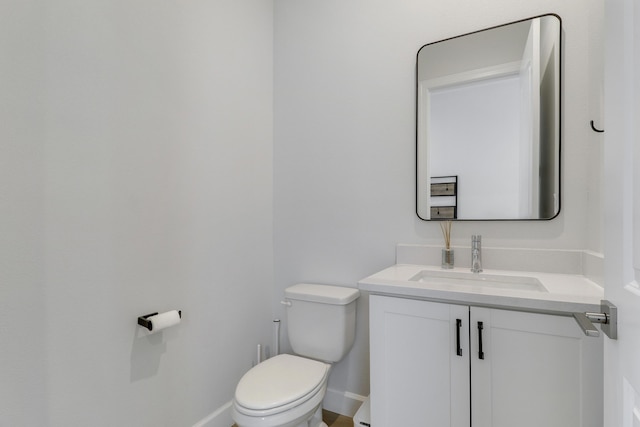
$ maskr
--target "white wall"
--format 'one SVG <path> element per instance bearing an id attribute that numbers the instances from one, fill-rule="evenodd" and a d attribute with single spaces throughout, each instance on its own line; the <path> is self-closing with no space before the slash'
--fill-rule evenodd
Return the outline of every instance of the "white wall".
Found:
<path id="1" fill-rule="evenodd" d="M 46 355 L 44 326 L 46 322 L 43 280 L 43 229 L 44 219 L 43 196 L 43 123 L 44 113 L 42 105 L 44 75 L 43 66 L 43 23 L 42 2 L 38 0 L 0 1 L 0 405 L 0 426 L 45 426 L 45 361 Z"/>
<path id="2" fill-rule="evenodd" d="M 186 1 L 3 1 L 0 11 L 1 123 L 0 252 L 1 256 L 0 341 L 0 425 L 41 426 L 191 426 L 230 401 L 237 381 L 253 362 L 257 342 L 268 343 L 271 337 L 271 307 L 266 303 L 273 293 L 272 204 L 272 109 L 273 7 L 263 0 Z M 183 310 L 183 324 L 147 338 L 136 325 L 136 316 L 175 308 Z"/>
<path id="3" fill-rule="evenodd" d="M 587 208 L 597 206 L 597 201 L 587 202 L 588 176 L 599 171 L 586 167 L 593 148 L 587 142 L 592 135 L 588 125 L 592 98 L 588 67 L 599 64 L 589 42 L 601 32 L 590 15 L 596 12 L 598 2 L 539 0 L 534 2 L 523 0 L 466 1 L 454 2 L 404 0 L 394 1 L 372 0 L 278 0 L 275 4 L 275 142 L 274 150 L 275 186 L 275 283 L 274 308 L 282 313 L 277 303 L 285 286 L 304 281 L 356 286 L 358 279 L 393 264 L 396 243 L 442 244 L 438 223 L 422 222 L 415 213 L 415 59 L 417 50 L 425 43 L 553 11 L 563 18 L 564 37 L 562 211 L 555 220 L 535 222 L 467 222 L 453 224 L 453 245 L 469 245 L 470 234 L 482 234 L 484 246 L 542 248 L 585 249 L 590 236 L 599 235 L 599 225 Z M 355 348 L 346 360 L 336 366 L 328 387 L 360 394 L 368 393 L 368 353 L 366 300 L 361 308 Z M 588 247 L 597 248 L 599 239 L 595 237 Z"/>
<path id="4" fill-rule="evenodd" d="M 603 222 L 604 213 L 603 204 L 604 196 L 602 188 L 604 181 L 603 169 L 604 147 L 603 134 L 589 131 L 589 137 L 586 141 L 589 157 L 587 166 L 588 170 L 587 196 L 588 202 L 587 210 L 589 214 L 587 228 L 593 231 L 587 234 L 587 248 L 598 253 L 603 252 L 604 238 L 604 229 Z M 594 120 L 595 126 L 601 129 L 605 128 L 604 121 L 604 39 L 603 33 L 605 10 L 605 3 L 600 0 L 589 0 L 588 4 L 591 12 L 589 16 L 589 40 L 590 52 L 587 66 L 589 82 L 588 86 L 592 92 L 591 96 L 592 102 L 589 103 L 589 117 Z"/>

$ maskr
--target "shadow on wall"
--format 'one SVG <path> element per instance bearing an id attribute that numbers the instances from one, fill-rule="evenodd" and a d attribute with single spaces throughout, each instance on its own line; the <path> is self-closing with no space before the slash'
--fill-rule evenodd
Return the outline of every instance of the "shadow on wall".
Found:
<path id="1" fill-rule="evenodd" d="M 155 333 L 149 332 L 143 328 L 136 326 L 133 338 L 130 361 L 131 361 L 130 380 L 133 382 L 150 378 L 156 376 L 158 373 L 162 355 L 167 351 L 167 341 L 171 341 L 175 338 L 177 331 L 173 330 L 163 331 L 159 331 Z"/>

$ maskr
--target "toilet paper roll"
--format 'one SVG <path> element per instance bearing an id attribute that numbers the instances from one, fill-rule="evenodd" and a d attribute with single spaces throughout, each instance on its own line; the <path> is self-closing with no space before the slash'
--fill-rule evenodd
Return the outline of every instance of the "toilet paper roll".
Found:
<path id="1" fill-rule="evenodd" d="M 179 312 L 177 310 L 174 310 L 162 313 L 149 317 L 148 320 L 151 326 L 150 332 L 156 332 L 175 325 L 180 323 L 181 320 Z"/>

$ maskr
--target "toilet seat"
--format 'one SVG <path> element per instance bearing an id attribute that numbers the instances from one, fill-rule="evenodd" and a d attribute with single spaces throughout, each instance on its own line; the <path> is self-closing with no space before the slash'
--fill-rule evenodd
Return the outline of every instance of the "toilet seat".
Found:
<path id="1" fill-rule="evenodd" d="M 263 417 L 287 411 L 311 399 L 325 388 L 330 365 L 322 362 L 286 354 L 280 354 L 254 367 L 243 376 L 236 389 L 235 398 L 235 408 L 241 413 L 253 417 Z"/>

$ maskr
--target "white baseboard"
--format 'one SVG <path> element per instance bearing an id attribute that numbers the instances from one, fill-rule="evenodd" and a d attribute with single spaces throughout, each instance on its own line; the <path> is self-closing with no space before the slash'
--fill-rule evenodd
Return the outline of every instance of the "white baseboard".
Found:
<path id="1" fill-rule="evenodd" d="M 331 389 L 327 389 L 325 397 L 323 401 L 323 408 L 329 411 L 350 417 L 353 417 L 363 402 L 367 397 L 348 392 L 344 392 Z"/>
<path id="2" fill-rule="evenodd" d="M 323 404 L 323 408 L 329 411 L 343 415 L 353 417 L 367 396 L 361 396 L 353 393 L 327 389 Z M 193 427 L 229 427 L 233 425 L 233 421 L 231 417 L 231 407 L 232 403 L 231 400 L 204 418 L 193 425 Z"/>
<path id="3" fill-rule="evenodd" d="M 193 427 L 231 427 L 234 423 L 231 417 L 231 408 L 232 402 L 230 401 L 225 404 L 201 420 L 196 423 Z"/>

